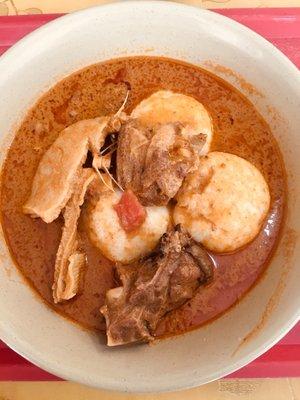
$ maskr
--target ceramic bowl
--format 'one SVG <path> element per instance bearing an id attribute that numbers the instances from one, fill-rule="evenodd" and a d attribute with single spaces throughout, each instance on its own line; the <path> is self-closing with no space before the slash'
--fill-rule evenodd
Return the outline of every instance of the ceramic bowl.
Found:
<path id="1" fill-rule="evenodd" d="M 143 345 L 120 348 L 107 348 L 103 339 L 71 323 L 48 308 L 23 280 L 11 260 L 3 235 L 0 238 L 0 336 L 3 341 L 30 361 L 60 377 L 101 388 L 135 392 L 158 392 L 187 388 L 200 385 L 229 374 L 253 360 L 274 345 L 299 319 L 300 304 L 299 287 L 300 278 L 298 237 L 300 222 L 299 196 L 300 188 L 300 111 L 300 73 L 290 61 L 268 42 L 248 29 L 229 19 L 208 11 L 169 2 L 147 1 L 130 1 L 91 8 L 59 18 L 30 34 L 3 55 L 0 60 L 0 117 L 1 163 L 17 127 L 26 112 L 43 93 L 63 77 L 87 65 L 125 55 L 157 55 L 170 57 L 203 66 L 233 84 L 251 100 L 270 125 L 283 153 L 288 177 L 289 193 L 287 218 L 279 247 L 264 277 L 238 304 L 212 323 L 190 333 L 162 341 L 153 346 Z"/>

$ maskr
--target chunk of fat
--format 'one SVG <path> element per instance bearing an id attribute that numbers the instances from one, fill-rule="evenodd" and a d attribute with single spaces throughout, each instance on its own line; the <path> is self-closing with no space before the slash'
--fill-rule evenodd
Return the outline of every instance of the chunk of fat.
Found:
<path id="1" fill-rule="evenodd" d="M 108 290 L 106 294 L 108 300 L 111 301 L 115 301 L 121 298 L 123 294 L 124 290 L 125 289 L 121 286 L 119 287 L 118 287 Z"/>
<path id="2" fill-rule="evenodd" d="M 29 214 L 33 217 L 40 217 L 48 224 L 57 218 L 71 196 L 73 189 L 75 180 L 79 169 L 86 159 L 89 147 L 93 151 L 99 151 L 103 144 L 107 133 L 106 128 L 109 121 L 109 117 L 102 117 L 93 119 L 80 121 L 70 126 L 63 130 L 55 141 L 42 157 L 35 175 L 30 196 L 23 208 L 24 213 Z"/>
<path id="3" fill-rule="evenodd" d="M 196 241 L 203 243 L 210 250 L 221 253 L 234 251 L 252 241 L 259 232 L 270 207 L 270 195 L 268 185 L 259 170 L 249 162 L 235 155 L 221 152 L 212 152 L 201 158 L 198 169 L 188 176 L 177 196 L 177 204 L 174 211 L 173 217 L 176 224 L 182 224 Z"/>
<path id="4" fill-rule="evenodd" d="M 134 109 L 131 114 L 132 118 L 136 118 L 145 126 L 153 126 L 157 124 L 162 124 L 180 122 L 188 127 L 185 131 L 186 139 L 203 133 L 206 137 L 206 141 L 200 151 L 200 155 L 208 153 L 211 145 L 213 134 L 213 125 L 210 115 L 202 103 L 193 98 L 193 97 L 165 90 L 161 90 L 156 92 L 139 103 Z"/>
<path id="5" fill-rule="evenodd" d="M 88 230 L 90 238 L 96 247 L 98 247 L 106 257 L 115 262 L 128 263 L 152 251 L 159 241 L 160 238 L 167 230 L 170 218 L 168 208 L 163 206 L 153 206 L 145 207 L 146 211 L 146 218 L 142 225 L 135 231 L 130 233 L 126 233 L 121 226 L 119 220 L 117 213 L 113 206 L 118 203 L 121 197 L 121 191 L 116 191 L 115 193 L 109 192 L 103 194 L 99 199 L 95 206 L 90 209 L 87 217 L 88 225 Z"/>
<path id="6" fill-rule="evenodd" d="M 78 250 L 77 233 L 77 225 L 80 214 L 80 208 L 84 201 L 85 194 L 90 183 L 95 179 L 96 175 L 92 169 L 84 169 L 82 168 L 77 175 L 77 177 L 73 191 L 73 193 L 66 206 L 64 213 L 64 225 L 60 243 L 56 257 L 53 290 L 53 294 L 54 302 L 57 303 L 72 298 L 77 294 L 80 284 L 80 279 L 82 274 L 82 270 L 85 265 L 85 255 Z"/>

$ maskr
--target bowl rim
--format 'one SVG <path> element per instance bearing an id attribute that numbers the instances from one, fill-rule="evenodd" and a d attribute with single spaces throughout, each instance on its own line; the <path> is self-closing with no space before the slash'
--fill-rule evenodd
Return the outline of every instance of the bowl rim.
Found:
<path id="1" fill-rule="evenodd" d="M 159 12 L 160 7 L 167 7 L 169 11 L 190 12 L 201 14 L 209 18 L 213 18 L 214 22 L 226 22 L 235 32 L 240 33 L 272 52 L 274 56 L 284 67 L 288 73 L 292 74 L 299 83 L 299 98 L 300 96 L 300 71 L 285 55 L 269 42 L 261 36 L 250 29 L 228 17 L 216 13 L 212 11 L 189 5 L 163 0 L 130 0 L 125 2 L 121 1 L 90 7 L 68 14 L 59 17 L 54 20 L 49 22 L 30 33 L 20 40 L 3 54 L 0 58 L 0 70 L 2 73 L 0 77 L 0 82 L 10 70 L 13 60 L 22 52 L 28 50 L 29 52 L 34 51 L 42 44 L 43 40 L 48 34 L 61 29 L 68 23 L 75 23 L 84 16 L 100 11 L 108 11 L 115 8 L 122 9 L 129 9 L 132 7 L 150 7 L 155 8 Z M 39 357 L 33 352 L 27 349 L 21 338 L 14 335 L 5 328 L 5 321 L 0 320 L 0 338 L 11 348 L 26 359 L 43 369 L 66 380 L 75 380 L 80 383 L 107 390 L 127 391 L 144 393 L 151 392 L 147 389 L 143 389 L 143 385 L 138 383 L 136 388 L 129 388 L 120 381 L 112 385 L 107 385 L 103 382 L 91 382 L 86 376 L 71 372 L 65 369 L 62 364 L 56 365 L 52 362 L 47 361 L 47 357 Z M 235 363 L 220 371 L 213 373 L 202 382 L 198 375 L 192 377 L 183 385 L 176 382 L 166 382 L 161 388 L 153 388 L 152 392 L 163 392 L 186 389 L 198 386 L 204 383 L 208 383 L 234 372 L 252 361 L 267 351 L 284 336 L 300 319 L 300 309 L 285 321 L 280 330 L 276 331 L 254 351 L 242 357 Z"/>

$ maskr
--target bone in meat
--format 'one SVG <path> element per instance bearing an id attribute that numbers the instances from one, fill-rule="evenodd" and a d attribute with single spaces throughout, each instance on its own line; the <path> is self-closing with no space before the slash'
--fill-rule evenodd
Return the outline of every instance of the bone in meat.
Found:
<path id="1" fill-rule="evenodd" d="M 118 270 L 123 286 L 112 289 L 107 292 L 105 305 L 101 308 L 101 312 L 105 316 L 107 328 L 107 343 L 110 347 L 139 341 L 150 341 L 154 339 L 155 330 L 159 322 L 165 314 L 181 306 L 194 296 L 200 286 L 211 281 L 213 276 L 213 262 L 201 245 L 195 242 L 179 225 L 163 236 L 157 249 L 147 257 L 133 264 L 118 266 Z"/>

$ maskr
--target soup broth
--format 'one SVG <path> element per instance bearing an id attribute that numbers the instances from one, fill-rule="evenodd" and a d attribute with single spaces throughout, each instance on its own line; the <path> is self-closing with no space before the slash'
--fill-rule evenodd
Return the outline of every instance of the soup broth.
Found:
<path id="1" fill-rule="evenodd" d="M 60 240 L 63 221 L 62 217 L 47 225 L 40 218 L 34 219 L 22 212 L 22 207 L 29 196 L 34 176 L 41 157 L 65 127 L 83 119 L 114 113 L 120 108 L 129 87 L 130 93 L 125 111 L 130 112 L 136 104 L 157 90 L 165 89 L 191 96 L 202 103 L 209 112 L 213 120 L 214 136 L 211 150 L 232 153 L 248 160 L 259 169 L 268 183 L 271 195 L 271 207 L 260 233 L 250 244 L 231 254 L 210 254 L 215 263 L 215 276 L 213 282 L 200 288 L 194 297 L 183 306 L 165 316 L 156 330 L 156 335 L 177 334 L 195 328 L 218 316 L 239 300 L 254 284 L 267 266 L 275 248 L 283 218 L 285 195 L 285 178 L 284 167 L 278 146 L 267 124 L 248 100 L 229 84 L 201 68 L 169 59 L 150 57 L 133 57 L 113 60 L 90 66 L 71 75 L 59 82 L 44 95 L 27 114 L 18 130 L 8 153 L 3 169 L 1 199 L 2 223 L 8 245 L 17 266 L 32 286 L 49 305 L 62 314 L 87 328 L 105 331 L 105 321 L 99 310 L 104 302 L 106 290 L 116 286 L 113 263 L 106 259 L 87 237 L 82 220 L 79 225 L 79 233 L 87 258 L 87 266 L 81 293 L 69 301 L 54 305 L 52 297 L 52 287 L 56 253 Z"/>

